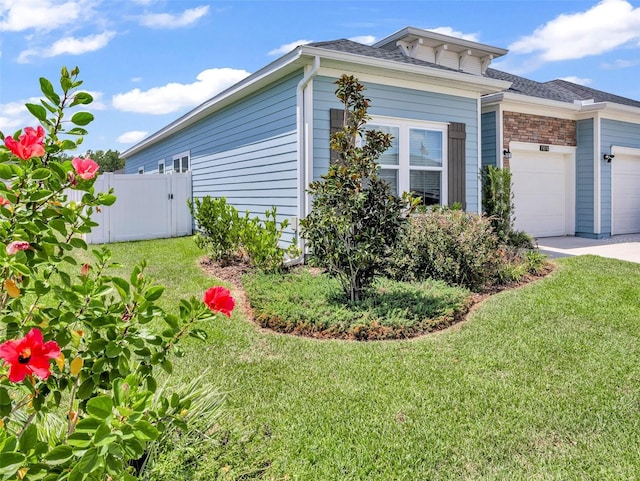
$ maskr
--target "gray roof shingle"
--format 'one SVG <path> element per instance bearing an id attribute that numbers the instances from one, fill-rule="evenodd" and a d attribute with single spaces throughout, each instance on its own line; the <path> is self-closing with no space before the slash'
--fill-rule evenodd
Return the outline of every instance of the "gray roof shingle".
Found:
<path id="1" fill-rule="evenodd" d="M 608 102 L 635 107 L 640 107 L 640 101 L 619 96 L 587 87 L 564 80 L 555 80 L 542 83 L 497 70 L 489 68 L 485 75 L 491 78 L 512 82 L 511 87 L 506 91 L 520 94 L 550 100 L 572 103 L 578 100 L 594 100 L 594 102 Z"/>
<path id="2" fill-rule="evenodd" d="M 354 54 L 369 57 L 415 65 L 428 67 L 460 73 L 465 73 L 458 70 L 433 63 L 409 57 L 398 51 L 391 51 L 380 48 L 370 46 L 346 39 L 341 39 L 330 41 L 309 43 L 308 46 Z"/>

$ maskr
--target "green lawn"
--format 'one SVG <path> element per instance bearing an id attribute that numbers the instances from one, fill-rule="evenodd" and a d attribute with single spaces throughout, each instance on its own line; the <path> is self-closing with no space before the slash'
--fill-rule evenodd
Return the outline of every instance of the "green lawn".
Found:
<path id="1" fill-rule="evenodd" d="M 220 457 L 219 450 L 200 449 L 195 457 L 198 466 L 185 479 L 208 479 L 341 480 L 637 480 L 640 468 L 640 265 L 590 256 L 562 259 L 552 276 L 519 289 L 500 293 L 487 300 L 458 328 L 407 341 L 362 342 L 314 340 L 275 334 L 259 329 L 236 311 L 231 320 L 220 320 L 207 327 L 210 337 L 207 343 L 190 340 L 187 356 L 178 362 L 174 375 L 190 379 L 205 370 L 212 388 L 227 392 L 225 422 L 246 434 L 232 438 L 225 448 L 229 455 Z M 181 296 L 198 294 L 214 283 L 199 270 L 196 260 L 202 255 L 188 238 L 112 245 L 116 260 L 129 265 L 136 259 L 147 258 L 154 277 L 167 287 L 170 306 Z M 259 479 L 256 468 L 266 468 Z M 176 471 L 171 479 L 183 479 Z M 220 462 L 229 466 L 219 471 Z"/>

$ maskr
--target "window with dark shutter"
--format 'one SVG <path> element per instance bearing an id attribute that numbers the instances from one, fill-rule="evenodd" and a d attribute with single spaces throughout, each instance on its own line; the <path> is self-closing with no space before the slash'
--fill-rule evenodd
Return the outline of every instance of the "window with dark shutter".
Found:
<path id="1" fill-rule="evenodd" d="M 448 203 L 451 205 L 456 202 L 461 204 L 464 210 L 466 207 L 466 128 L 466 124 L 462 123 L 450 122 L 448 130 Z"/>
<path id="2" fill-rule="evenodd" d="M 330 135 L 340 131 L 342 129 L 344 120 L 344 109 L 330 109 Z M 338 160 L 339 156 L 338 152 L 337 152 L 330 148 L 330 164 Z"/>

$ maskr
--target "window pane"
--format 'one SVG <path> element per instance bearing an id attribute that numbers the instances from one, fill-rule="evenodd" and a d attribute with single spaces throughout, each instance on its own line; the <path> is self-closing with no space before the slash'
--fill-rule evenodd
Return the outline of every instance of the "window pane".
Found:
<path id="1" fill-rule="evenodd" d="M 412 170 L 410 173 L 410 189 L 413 196 L 421 198 L 424 205 L 435 205 L 440 204 L 441 200 L 441 171 L 420 171 Z"/>
<path id="2" fill-rule="evenodd" d="M 158 166 L 158 173 L 160 174 L 164 174 L 164 163 L 159 163 Z"/>
<path id="3" fill-rule="evenodd" d="M 384 180 L 390 185 L 392 194 L 396 196 L 398 195 L 398 169 L 380 169 L 378 174 L 380 179 Z"/>
<path id="4" fill-rule="evenodd" d="M 174 160 L 173 158 L 173 168 L 174 172 L 179 173 L 180 171 L 180 160 L 179 158 L 175 158 Z"/>
<path id="5" fill-rule="evenodd" d="M 443 163 L 442 155 L 443 132 L 418 129 L 410 129 L 410 165 L 414 166 L 437 167 L 442 167 Z"/>
<path id="6" fill-rule="evenodd" d="M 181 172 L 187 172 L 189 167 L 188 164 L 189 158 L 187 157 L 183 157 L 182 160 L 182 168 Z"/>
<path id="7" fill-rule="evenodd" d="M 382 126 L 369 124 L 365 127 L 369 130 L 378 130 L 392 135 L 393 138 L 391 146 L 388 150 L 385 151 L 377 161 L 378 164 L 383 165 L 399 165 L 399 150 L 398 145 L 399 131 L 399 127 Z"/>

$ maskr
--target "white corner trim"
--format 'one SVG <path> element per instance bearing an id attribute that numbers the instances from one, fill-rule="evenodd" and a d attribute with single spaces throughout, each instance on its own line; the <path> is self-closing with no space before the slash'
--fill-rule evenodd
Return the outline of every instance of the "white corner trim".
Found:
<path id="1" fill-rule="evenodd" d="M 601 215 L 601 134 L 601 121 L 600 117 L 597 113 L 594 117 L 594 168 L 594 234 L 602 234 Z"/>

